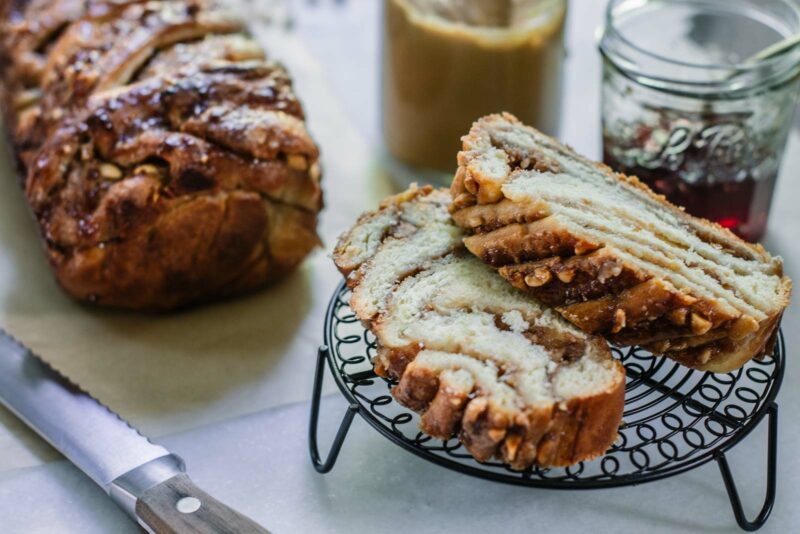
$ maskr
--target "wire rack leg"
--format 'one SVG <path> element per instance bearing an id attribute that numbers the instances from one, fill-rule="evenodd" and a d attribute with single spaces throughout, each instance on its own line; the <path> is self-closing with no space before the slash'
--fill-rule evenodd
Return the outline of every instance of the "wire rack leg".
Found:
<path id="1" fill-rule="evenodd" d="M 337 459 L 343 443 L 354 417 L 358 410 L 358 404 L 350 404 L 343 417 L 328 454 L 327 458 L 323 461 L 320 456 L 317 437 L 322 388 L 324 377 L 325 364 L 329 351 L 328 347 L 322 345 L 319 349 L 312 396 L 309 432 L 309 447 L 312 464 L 318 473 L 327 473 L 332 469 Z"/>
<path id="2" fill-rule="evenodd" d="M 745 515 L 735 482 L 726 458 L 724 452 L 720 452 L 715 456 L 730 500 L 737 523 L 744 531 L 755 531 L 762 527 L 768 519 L 774 504 L 776 493 L 777 441 L 778 406 L 773 402 L 767 410 L 768 424 L 768 440 L 767 485 L 765 501 L 758 515 L 753 521 L 749 521 Z"/>

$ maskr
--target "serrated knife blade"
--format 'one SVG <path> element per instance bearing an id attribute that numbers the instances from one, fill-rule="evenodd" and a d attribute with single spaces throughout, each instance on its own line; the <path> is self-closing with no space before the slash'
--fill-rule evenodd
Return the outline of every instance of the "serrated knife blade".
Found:
<path id="1" fill-rule="evenodd" d="M 116 414 L 42 360 L 0 328 L 0 402 L 33 429 L 102 488 L 135 520 L 148 531 L 158 534 L 191 532 L 210 533 L 263 533 L 268 532 L 248 518 L 227 507 L 195 486 L 184 472 L 184 461 L 163 447 L 153 443 Z"/>
<path id="2" fill-rule="evenodd" d="M 31 356 L 27 350 L 3 332 L 0 338 L 0 397 L 5 405 L 100 486 L 107 490 L 114 480 L 142 464 L 170 454 L 165 448 L 153 444 L 116 415 L 37 357 Z"/>

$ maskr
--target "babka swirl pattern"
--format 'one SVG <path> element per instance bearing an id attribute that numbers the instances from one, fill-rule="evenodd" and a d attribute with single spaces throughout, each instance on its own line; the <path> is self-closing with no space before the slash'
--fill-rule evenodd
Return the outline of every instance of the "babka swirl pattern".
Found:
<path id="1" fill-rule="evenodd" d="M 475 458 L 483 462 L 496 457 L 520 470 L 531 465 L 549 466 L 568 465 L 603 454 L 614 441 L 622 414 L 625 376 L 621 364 L 612 358 L 605 340 L 582 333 L 551 310 L 511 287 L 501 277 L 463 249 L 462 234 L 448 215 L 449 196 L 446 190 L 413 189 L 384 201 L 379 210 L 363 215 L 352 229 L 342 235 L 333 257 L 352 291 L 351 306 L 357 316 L 377 337 L 377 354 L 373 362 L 377 374 L 399 380 L 392 393 L 400 403 L 421 413 L 421 428 L 427 434 L 444 440 L 456 435 Z"/>
<path id="2" fill-rule="evenodd" d="M 617 174 L 606 166 L 588 161 L 566 146 L 525 125 L 509 114 L 481 118 L 463 140 L 463 148 L 458 157 L 459 167 L 451 187 L 453 220 L 468 234 L 464 243 L 471 252 L 494 268 L 515 287 L 556 308 L 562 316 L 589 333 L 602 335 L 620 345 L 640 345 L 657 354 L 664 354 L 692 368 L 726 373 L 773 350 L 781 316 L 789 301 L 792 280 L 783 275 L 782 259 L 772 256 L 760 245 L 746 243 L 721 226 L 692 216 L 658 196 L 636 178 Z"/>

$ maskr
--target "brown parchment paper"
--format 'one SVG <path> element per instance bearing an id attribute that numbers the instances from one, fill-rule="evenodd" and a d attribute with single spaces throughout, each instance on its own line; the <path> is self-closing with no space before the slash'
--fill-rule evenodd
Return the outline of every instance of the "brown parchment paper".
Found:
<path id="1" fill-rule="evenodd" d="M 293 33 L 262 28 L 255 31 L 270 55 L 283 61 L 289 68 L 307 112 L 309 126 L 322 151 L 325 206 L 319 229 L 326 246 L 312 255 L 298 271 L 280 283 L 248 297 L 169 315 L 145 315 L 102 310 L 75 303 L 57 287 L 46 261 L 35 226 L 14 173 L 6 146 L 0 157 L 0 325 L 64 373 L 150 436 L 156 437 L 231 418 L 276 405 L 310 398 L 317 346 L 322 342 L 322 324 L 326 305 L 340 277 L 328 256 L 338 234 L 350 225 L 361 211 L 374 207 L 378 200 L 390 192 L 387 179 L 373 164 L 370 152 L 333 95 L 318 65 Z M 0 472 L 58 458 L 57 454 L 6 411 L 0 408 Z"/>

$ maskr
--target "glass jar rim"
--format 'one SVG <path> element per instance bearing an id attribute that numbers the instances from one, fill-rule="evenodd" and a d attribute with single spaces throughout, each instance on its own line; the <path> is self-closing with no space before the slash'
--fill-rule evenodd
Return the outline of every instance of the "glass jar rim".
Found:
<path id="1" fill-rule="evenodd" d="M 610 0 L 606 8 L 604 24 L 598 31 L 598 47 L 603 57 L 625 76 L 643 85 L 675 93 L 702 94 L 721 94 L 738 95 L 792 79 L 800 72 L 800 43 L 778 55 L 752 62 L 744 61 L 729 64 L 717 63 L 696 63 L 670 58 L 642 47 L 624 35 L 615 25 L 616 11 L 620 5 L 633 0 Z M 637 56 L 663 66 L 680 67 L 681 72 L 706 73 L 705 77 L 694 79 L 689 77 L 667 76 L 640 67 L 635 61 L 628 58 Z M 787 0 L 777 0 L 793 13 L 800 34 L 800 4 Z M 647 4 L 645 0 L 632 9 L 639 9 Z M 698 0 L 681 0 L 684 4 L 696 3 Z"/>
<path id="2" fill-rule="evenodd" d="M 473 24 L 458 20 L 453 20 L 436 12 L 423 9 L 412 0 L 395 0 L 398 6 L 408 10 L 410 16 L 414 18 L 417 23 L 425 25 L 434 25 L 442 31 L 457 33 L 466 32 L 482 38 L 488 41 L 501 41 L 511 35 L 519 36 L 522 40 L 531 38 L 526 34 L 535 29 L 552 24 L 554 20 L 565 17 L 567 8 L 567 0 L 538 0 L 521 23 L 507 26 L 497 25 Z"/>

